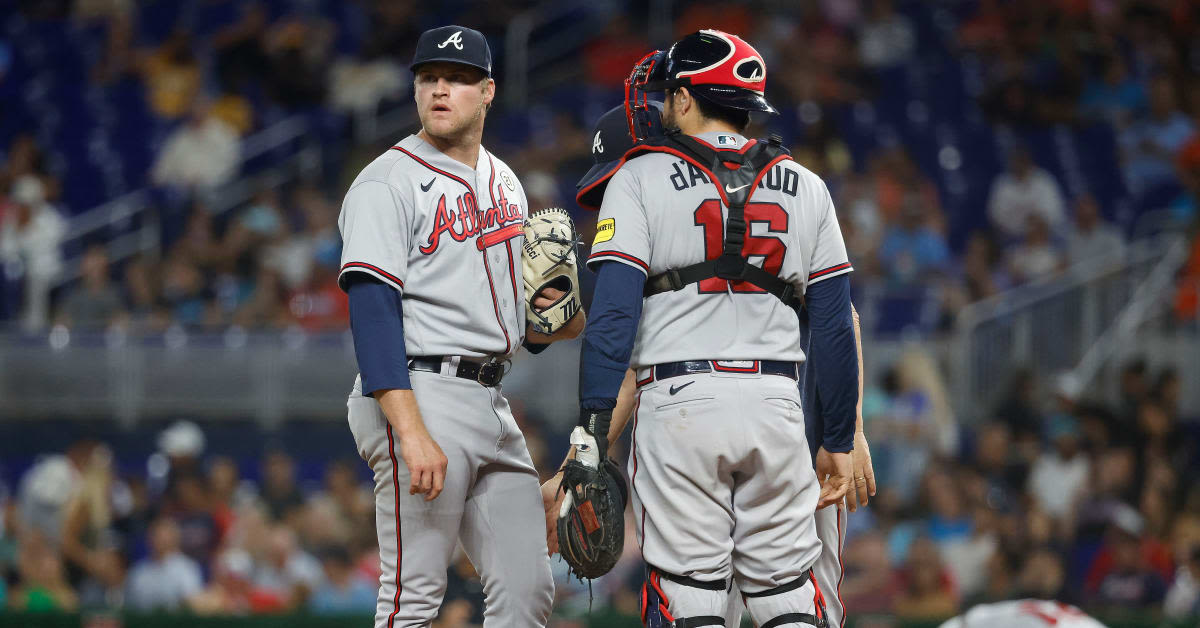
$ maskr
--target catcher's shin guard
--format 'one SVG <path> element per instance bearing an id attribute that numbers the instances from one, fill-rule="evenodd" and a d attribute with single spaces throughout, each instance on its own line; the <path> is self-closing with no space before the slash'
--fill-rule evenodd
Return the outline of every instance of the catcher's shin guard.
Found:
<path id="1" fill-rule="evenodd" d="M 725 626 L 725 619 L 719 612 L 725 605 L 728 588 L 726 581 L 701 581 L 664 572 L 648 565 L 642 591 L 642 623 L 647 628 L 694 628 L 710 626 Z M 684 617 L 675 617 L 670 609 L 671 599 L 664 591 L 664 584 L 676 591 L 676 612 L 683 612 L 680 607 L 686 607 L 697 613 Z M 682 602 L 681 597 L 688 598 L 687 602 Z M 712 614 L 698 614 L 707 612 Z"/>
<path id="2" fill-rule="evenodd" d="M 804 624 L 822 628 L 828 628 L 828 623 L 824 599 L 818 583 L 810 568 L 804 574 L 792 581 L 776 587 L 755 593 L 743 593 L 743 598 L 754 620 L 762 628 L 774 628 Z M 815 613 L 800 612 L 796 609 L 809 607 L 810 602 L 804 598 L 805 594 L 801 590 L 810 580 L 813 586 L 811 605 Z"/>

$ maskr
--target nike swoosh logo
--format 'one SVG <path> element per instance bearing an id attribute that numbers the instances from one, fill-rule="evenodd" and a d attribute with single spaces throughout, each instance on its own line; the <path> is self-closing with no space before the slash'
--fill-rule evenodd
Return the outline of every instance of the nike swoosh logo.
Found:
<path id="1" fill-rule="evenodd" d="M 696 382 L 694 380 L 678 386 L 671 386 L 669 390 L 670 395 L 674 396 L 677 393 L 684 388 Z"/>
<path id="2" fill-rule="evenodd" d="M 737 192 L 745 188 L 750 186 L 750 184 L 746 184 L 735 188 L 731 188 L 727 183 L 725 189 L 727 193 L 732 194 Z"/>
<path id="3" fill-rule="evenodd" d="M 420 185 L 422 192 L 428 192 L 433 185 L 436 180 L 436 176 L 426 184 Z"/>

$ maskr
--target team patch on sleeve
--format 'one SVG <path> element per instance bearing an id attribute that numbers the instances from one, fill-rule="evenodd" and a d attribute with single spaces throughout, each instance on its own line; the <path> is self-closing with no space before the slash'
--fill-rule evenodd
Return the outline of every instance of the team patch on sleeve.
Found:
<path id="1" fill-rule="evenodd" d="M 615 218 L 610 218 L 599 221 L 597 224 L 595 237 L 592 246 L 611 240 L 615 233 Z"/>

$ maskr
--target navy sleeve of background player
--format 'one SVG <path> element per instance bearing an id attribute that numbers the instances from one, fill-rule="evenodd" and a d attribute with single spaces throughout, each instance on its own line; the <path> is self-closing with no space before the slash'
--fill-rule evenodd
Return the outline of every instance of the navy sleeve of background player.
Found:
<path id="1" fill-rule="evenodd" d="M 809 286 L 804 298 L 809 315 L 812 351 L 809 357 L 811 368 L 809 374 L 814 376 L 824 424 L 823 447 L 831 453 L 843 453 L 852 450 L 857 411 L 859 373 L 851 310 L 849 278 L 843 274 Z"/>
<path id="2" fill-rule="evenodd" d="M 375 391 L 390 389 L 411 389 L 403 331 L 402 298 L 398 291 L 374 277 L 361 273 L 353 273 L 348 278 L 349 286 L 348 291 L 351 329 L 362 382 L 362 393 L 366 396 L 372 396 Z"/>
<path id="3" fill-rule="evenodd" d="M 619 391 L 628 367 L 642 310 L 643 288 L 646 277 L 640 269 L 618 262 L 601 262 L 598 267 L 596 285 L 581 352 L 580 387 L 580 408 L 592 410 L 614 408 Z"/>

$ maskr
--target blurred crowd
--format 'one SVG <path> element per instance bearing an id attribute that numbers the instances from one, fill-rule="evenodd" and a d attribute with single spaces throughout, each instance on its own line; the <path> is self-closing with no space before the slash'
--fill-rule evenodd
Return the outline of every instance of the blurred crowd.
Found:
<path id="1" fill-rule="evenodd" d="M 1122 369 L 1119 403 L 1105 404 L 1077 398 L 1017 372 L 1007 395 L 976 426 L 959 425 L 950 409 L 943 375 L 926 351 L 914 346 L 891 364 L 881 385 L 868 386 L 862 409 L 880 490 L 869 506 L 849 515 L 840 595 L 855 617 L 874 614 L 914 620 L 951 616 L 977 603 L 1028 597 L 1065 601 L 1109 618 L 1200 617 L 1200 487 L 1188 480 L 1200 470 L 1200 433 L 1193 418 L 1179 416 L 1180 377 L 1171 369 L 1154 371 L 1138 360 Z M 260 453 L 231 458 L 221 445 L 207 445 L 205 428 L 180 420 L 156 435 L 157 448 L 147 460 L 91 439 L 77 441 L 60 454 L 43 454 L 20 474 L 0 480 L 0 608 L 22 611 L 126 610 L 234 614 L 307 612 L 369 615 L 374 609 L 379 570 L 371 479 L 362 461 L 342 458 L 347 439 L 332 439 L 319 453 L 298 459 L 281 443 L 264 445 Z M 557 583 L 555 627 L 572 628 L 590 612 L 636 616 L 643 570 L 630 513 L 626 552 L 612 572 L 588 585 L 569 578 L 562 560 L 553 560 Z M 482 622 L 482 588 L 467 557 L 460 552 L 452 566 L 439 628 L 466 628 Z M 514 405 L 537 468 L 546 476 L 554 471 L 566 438 Z M 629 442 L 623 438 L 611 451 L 621 460 Z"/>
<path id="2" fill-rule="evenodd" d="M 917 311 L 883 310 L 898 322 L 882 331 L 946 329 L 962 306 L 1027 282 L 1053 276 L 1072 264 L 1122 256 L 1128 238 L 1147 223 L 1194 235 L 1200 178 L 1200 113 L 1195 6 L 1170 1 L 913 3 L 873 0 L 834 2 L 810 1 L 798 3 L 682 3 L 673 22 L 678 35 L 715 23 L 746 36 L 765 55 L 772 70 L 770 96 L 782 114 L 755 132 L 779 131 L 790 143 L 797 160 L 825 178 L 836 202 L 861 291 L 900 298 L 917 295 Z M 150 330 L 170 324 L 335 327 L 345 322 L 344 303 L 324 290 L 337 257 L 334 219 L 347 176 L 388 142 L 356 148 L 348 144 L 359 116 L 406 105 L 409 77 L 405 66 L 417 34 L 427 25 L 458 20 L 491 36 L 503 101 L 504 28 L 525 2 L 494 2 L 483 12 L 451 3 L 432 11 L 410 2 L 359 1 L 329 8 L 313 3 L 204 1 L 182 5 L 177 26 L 160 40 L 146 41 L 134 2 L 26 3 L 26 18 L 68 20 L 104 34 L 87 79 L 98 85 L 134 82 L 164 133 L 143 183 L 171 191 L 157 208 L 162 240 L 139 255 L 106 260 L 104 241 L 83 242 L 66 270 L 60 244 L 68 237 L 70 215 L 88 208 L 61 206 L 62 182 L 34 133 L 20 133 L 9 141 L 0 166 L 0 255 L 6 272 L 0 314 L 37 330 L 53 323 L 92 328 L 145 322 Z M 572 69 L 571 85 L 518 112 L 498 103 L 484 141 L 520 172 L 532 205 L 573 205 L 573 184 L 587 167 L 591 123 L 600 112 L 618 102 L 620 80 L 649 42 L 632 7 L 615 15 L 562 61 Z M 300 112 L 317 128 L 332 128 L 332 174 L 307 183 L 261 184 L 254 200 L 218 214 L 202 200 L 240 174 L 238 138 Z M 962 100 L 950 103 L 990 129 L 986 151 L 945 145 L 933 161 L 916 155 L 912 141 L 929 122 L 930 106 L 897 93 L 896 79 L 956 57 L 974 60 Z M 1118 175 L 1085 174 L 1037 150 L 1022 140 L 1026 131 L 1101 126 L 1113 142 L 1079 161 L 1113 162 Z M 1193 322 L 1200 311 L 1200 245 L 1195 246 L 1173 303 L 1177 320 Z M 907 109 L 898 125 L 870 127 L 868 140 L 850 142 L 854 125 L 873 117 L 872 105 Z M 938 31 L 926 33 L 915 17 L 932 13 Z"/>
<path id="3" fill-rule="evenodd" d="M 374 501 L 357 460 L 329 462 L 319 485 L 307 493 L 301 490 L 293 457 L 276 447 L 263 454 L 255 483 L 244 479 L 237 460 L 217 455 L 205 456 L 205 435 L 197 424 L 180 421 L 159 434 L 157 451 L 133 474 L 120 474 L 110 447 L 94 440 L 79 440 L 61 454 L 43 456 L 24 473 L 4 509 L 0 537 L 0 595 L 6 608 L 19 611 L 76 611 L 82 609 L 122 609 L 137 612 L 184 611 L 202 614 L 275 613 L 306 610 L 316 613 L 369 614 L 374 610 L 379 569 L 374 530 Z"/>
<path id="4" fill-rule="evenodd" d="M 1200 313 L 1200 79 L 1197 5 L 1169 0 L 913 2 L 882 0 L 676 2 L 675 36 L 713 25 L 743 35 L 763 53 L 771 71 L 768 95 L 782 114 L 753 133 L 781 132 L 797 160 L 829 183 L 854 266 L 855 300 L 913 301 L 914 308 L 876 309 L 870 332 L 945 331 L 964 306 L 1080 265 L 1121 258 L 1135 235 L 1166 230 L 1189 237 L 1190 255 L 1177 280 L 1170 318 L 1194 329 Z M 531 3 L 518 1 L 421 3 L 391 0 L 340 2 L 195 0 L 162 38 L 144 35 L 150 12 L 173 3 L 42 0 L 15 3 L 24 20 L 61 20 L 102 33 L 83 80 L 94 86 L 136 85 L 158 131 L 138 183 L 161 190 L 150 213 L 161 227 L 157 241 L 133 253 L 102 238 L 73 241 L 72 217 L 87 209 L 66 203 L 71 183 L 51 143 L 33 131 L 0 138 L 0 318 L 25 327 L 158 332 L 173 327 L 345 330 L 347 303 L 335 283 L 341 249 L 335 220 L 348 177 L 396 137 L 354 146 L 375 113 L 409 106 L 407 60 L 422 29 L 455 21 L 480 29 L 491 38 L 501 102 L 490 112 L 485 145 L 515 167 L 533 206 L 574 206 L 572 185 L 588 167 L 592 122 L 619 99 L 619 81 L 650 43 L 637 3 L 604 21 L 544 75 L 561 87 L 540 85 L 520 112 L 505 104 L 503 35 L 511 18 Z M 1189 479 L 1198 469 L 1196 418 L 1178 416 L 1179 375 L 1135 363 L 1125 366 L 1118 405 L 1096 404 L 1019 372 L 984 424 L 963 426 L 952 410 L 944 372 L 929 355 L 914 347 L 868 387 L 863 409 L 881 491 L 868 509 L 851 515 L 841 595 L 855 613 L 879 612 L 911 617 L 947 616 L 973 603 L 1023 596 L 1056 598 L 1101 611 L 1182 616 L 1200 613 L 1200 493 Z M 201 429 L 184 424 L 168 429 L 144 471 L 119 473 L 105 444 L 88 440 L 40 461 L 13 482 L 0 519 L 0 608 L 29 609 L 123 608 L 224 613 L 299 611 L 371 613 L 378 570 L 372 499 L 360 460 L 328 462 L 320 483 L 302 486 L 287 451 L 273 448 L 259 460 L 234 460 L 204 449 Z M 320 175 L 294 182 L 250 177 L 254 198 L 227 210 L 212 207 L 213 193 L 252 173 L 241 157 L 241 140 L 298 114 L 329 147 Z M 632 542 L 626 558 L 591 590 L 566 580 L 558 561 L 560 614 L 584 613 L 593 592 L 598 606 L 635 613 L 642 569 Z M 987 131 L 926 151 L 913 138 L 937 135 L 929 117 L 947 113 L 904 92 L 925 67 L 959 65 L 971 70 L 931 89 L 952 94 L 948 107 Z M 468 560 L 460 556 L 452 569 L 442 627 L 477 624 L 482 595 Z M 1101 130 L 1079 161 L 1113 165 L 1112 177 L 1089 178 L 1035 141 L 1046 130 Z M 531 416 L 522 424 L 539 469 L 553 469 L 550 443 L 564 440 Z M 0 38 L 0 93 L 14 51 Z"/>

